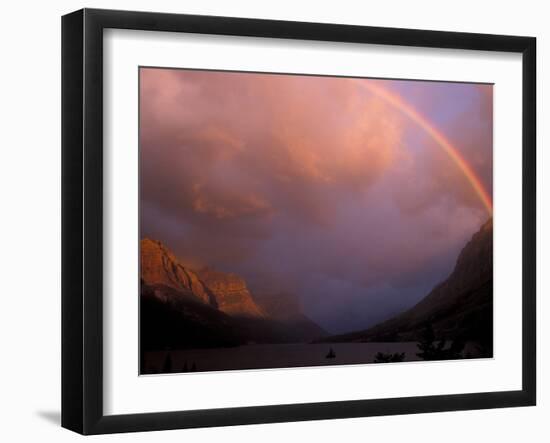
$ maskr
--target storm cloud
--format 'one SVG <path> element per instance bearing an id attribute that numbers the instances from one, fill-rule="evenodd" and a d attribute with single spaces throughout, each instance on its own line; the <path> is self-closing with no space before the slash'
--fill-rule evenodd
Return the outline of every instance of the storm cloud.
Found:
<path id="1" fill-rule="evenodd" d="M 460 250 L 489 215 L 468 181 L 444 151 L 429 136 L 390 103 L 360 87 L 357 81 L 344 78 L 144 68 L 140 69 L 140 161 L 141 235 L 161 240 L 184 261 L 196 267 L 205 265 L 242 275 L 254 291 L 286 291 L 297 295 L 306 314 L 334 333 L 365 327 L 413 304 L 450 272 Z M 374 83 L 406 100 L 446 136 L 475 171 L 488 191 L 492 193 L 492 87 L 487 85 L 410 81 L 361 80 Z"/>

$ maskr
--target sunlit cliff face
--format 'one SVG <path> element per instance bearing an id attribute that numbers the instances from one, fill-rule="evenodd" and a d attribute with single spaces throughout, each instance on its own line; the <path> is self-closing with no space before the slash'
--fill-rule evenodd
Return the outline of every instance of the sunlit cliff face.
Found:
<path id="1" fill-rule="evenodd" d="M 141 235 L 161 240 L 183 260 L 241 274 L 247 281 L 252 291 L 283 291 L 298 294 L 306 313 L 331 331 L 338 332 L 366 326 L 415 302 L 449 272 L 460 248 L 488 217 L 487 210 L 461 170 L 426 132 L 389 102 L 360 86 L 362 82 L 375 84 L 404 100 L 451 141 L 488 193 L 492 194 L 492 87 L 488 85 L 405 81 L 355 80 L 340 78 L 155 69 L 140 69 Z"/>

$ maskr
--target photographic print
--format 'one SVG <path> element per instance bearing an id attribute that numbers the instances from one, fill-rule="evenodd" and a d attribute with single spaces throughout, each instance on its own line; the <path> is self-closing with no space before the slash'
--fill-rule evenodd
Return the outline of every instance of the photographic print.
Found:
<path id="1" fill-rule="evenodd" d="M 140 374 L 154 374 L 486 358 L 493 357 L 493 228 L 492 207 L 493 147 L 493 88 L 492 84 L 340 77 L 278 73 L 259 73 L 139 67 L 140 246 Z"/>

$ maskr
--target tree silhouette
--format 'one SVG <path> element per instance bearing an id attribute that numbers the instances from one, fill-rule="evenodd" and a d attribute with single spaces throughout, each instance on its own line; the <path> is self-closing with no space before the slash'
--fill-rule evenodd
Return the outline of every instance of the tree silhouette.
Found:
<path id="1" fill-rule="evenodd" d="M 172 360 L 170 352 L 168 352 L 165 358 L 164 364 L 163 367 L 163 373 L 168 373 L 172 372 Z"/>
<path id="2" fill-rule="evenodd" d="M 432 324 L 428 321 L 417 345 L 419 351 L 416 355 L 424 360 L 445 360 L 462 358 L 462 354 L 465 344 L 462 340 L 457 339 L 453 340 L 449 348 L 445 349 L 446 340 L 442 339 L 438 341 L 436 339 Z"/>
<path id="3" fill-rule="evenodd" d="M 374 363 L 384 363 L 403 362 L 405 358 L 405 353 L 386 353 L 378 352 L 375 356 Z"/>

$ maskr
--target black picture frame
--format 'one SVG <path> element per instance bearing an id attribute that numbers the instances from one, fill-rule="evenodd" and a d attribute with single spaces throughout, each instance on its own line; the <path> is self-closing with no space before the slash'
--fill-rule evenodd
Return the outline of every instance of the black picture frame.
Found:
<path id="1" fill-rule="evenodd" d="M 524 406 L 535 405 L 536 399 L 536 38 L 527 37 L 416 30 L 207 16 L 83 9 L 64 16 L 62 20 L 62 426 L 83 434 L 94 434 L 309 420 Z M 103 302 L 102 298 L 103 238 L 103 30 L 109 28 L 325 41 L 522 53 L 523 76 L 522 119 L 523 186 L 522 329 L 522 389 L 514 391 L 310 403 L 122 415 L 105 415 L 103 411 Z"/>

